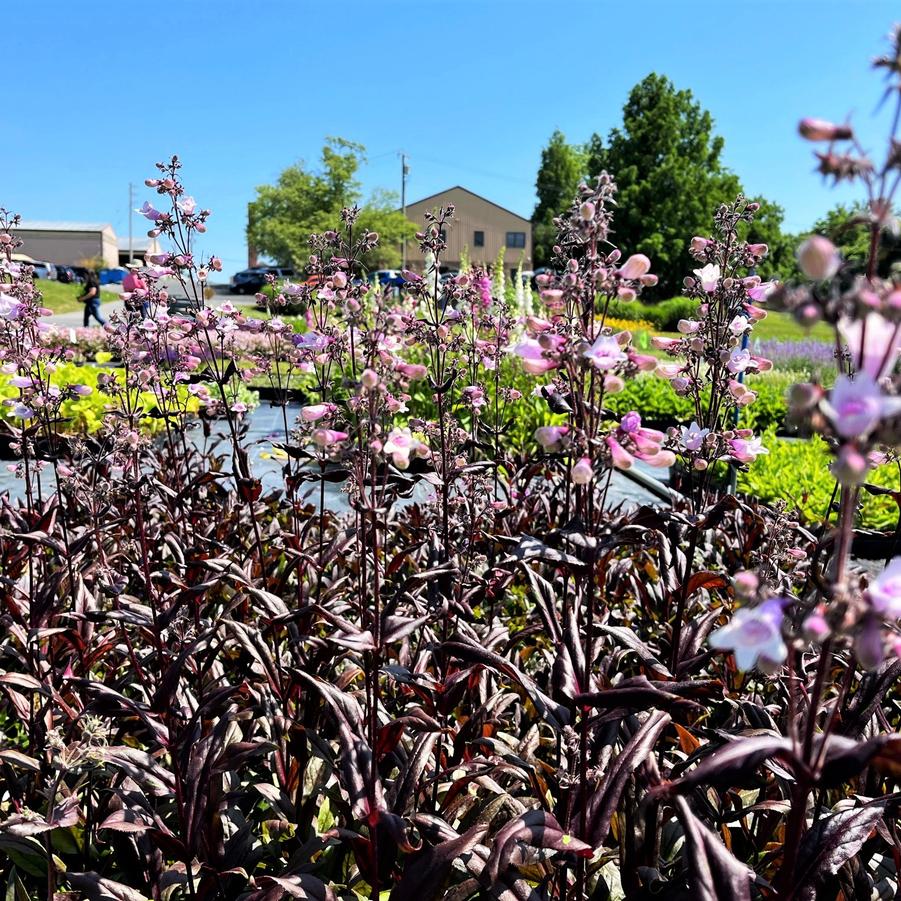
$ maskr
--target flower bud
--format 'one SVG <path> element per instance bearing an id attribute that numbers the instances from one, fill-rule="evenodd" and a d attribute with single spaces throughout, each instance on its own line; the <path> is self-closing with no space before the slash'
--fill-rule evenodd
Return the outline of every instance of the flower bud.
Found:
<path id="1" fill-rule="evenodd" d="M 610 394 L 622 392 L 625 388 L 625 382 L 621 377 L 614 375 L 605 376 L 603 384 L 605 392 Z"/>
<path id="2" fill-rule="evenodd" d="M 738 597 L 746 599 L 752 598 L 759 589 L 760 581 L 756 572 L 748 570 L 744 570 L 736 573 L 733 578 L 734 589 Z"/>
<path id="3" fill-rule="evenodd" d="M 373 370 L 368 368 L 363 371 L 361 378 L 362 385 L 368 389 L 373 389 L 378 385 L 379 381 L 378 374 Z"/>
<path id="4" fill-rule="evenodd" d="M 840 450 L 838 456 L 829 469 L 841 485 L 848 487 L 862 484 L 865 480 L 869 467 L 869 460 L 851 445 L 845 445 Z"/>
<path id="5" fill-rule="evenodd" d="M 707 239 L 699 236 L 696 236 L 691 239 L 690 246 L 690 252 L 695 255 L 703 253 L 706 248 L 711 242 Z"/>
<path id="6" fill-rule="evenodd" d="M 802 137 L 811 141 L 824 141 L 847 140 L 853 138 L 853 131 L 849 125 L 838 125 L 825 120 L 810 118 L 805 118 L 799 123 L 798 130 Z"/>
<path id="7" fill-rule="evenodd" d="M 596 210 L 595 204 L 589 201 L 586 201 L 581 204 L 579 211 L 580 216 L 582 220 L 587 222 L 592 220 L 594 218 Z"/>
<path id="8" fill-rule="evenodd" d="M 593 469 L 591 460 L 587 457 L 583 457 L 576 463 L 571 472 L 571 479 L 574 484 L 585 485 L 591 482 L 593 475 Z"/>
<path id="9" fill-rule="evenodd" d="M 795 310 L 795 317 L 799 324 L 807 328 L 809 328 L 816 324 L 821 318 L 821 310 L 815 303 L 808 303 Z"/>
<path id="10" fill-rule="evenodd" d="M 821 235 L 812 235 L 799 246 L 797 256 L 800 267 L 806 276 L 812 280 L 819 281 L 831 278 L 838 270 L 840 263 L 839 253 L 831 241 Z"/>
<path id="11" fill-rule="evenodd" d="M 825 611 L 825 607 L 821 604 L 806 617 L 802 625 L 802 632 L 807 641 L 821 643 L 829 636 L 831 631 L 824 615 Z"/>

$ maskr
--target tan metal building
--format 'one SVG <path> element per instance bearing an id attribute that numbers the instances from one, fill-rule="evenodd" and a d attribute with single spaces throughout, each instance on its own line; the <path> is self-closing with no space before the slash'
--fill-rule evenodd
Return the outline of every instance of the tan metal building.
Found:
<path id="1" fill-rule="evenodd" d="M 522 260 L 524 270 L 532 269 L 532 228 L 529 220 L 459 185 L 407 205 L 406 212 L 408 218 L 424 229 L 426 213 L 451 204 L 455 207 L 454 217 L 446 229 L 447 251 L 442 255 L 441 265 L 444 270 L 459 268 L 464 247 L 471 263 L 486 266 L 494 263 L 501 248 L 506 248 L 504 259 L 507 274 L 512 275 Z M 416 241 L 407 242 L 408 265 L 411 269 L 421 271 L 425 262 Z"/>
<path id="2" fill-rule="evenodd" d="M 101 258 L 105 267 L 116 268 L 119 264 L 119 251 L 116 235 L 111 225 L 103 223 L 24 221 L 13 231 L 25 244 L 20 250 L 36 260 L 67 265 L 81 265 L 85 260 Z"/>

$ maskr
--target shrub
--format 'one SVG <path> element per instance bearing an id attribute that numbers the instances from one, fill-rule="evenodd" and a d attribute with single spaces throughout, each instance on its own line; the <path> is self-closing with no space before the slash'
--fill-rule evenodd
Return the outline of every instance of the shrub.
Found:
<path id="1" fill-rule="evenodd" d="M 760 458 L 746 470 L 739 472 L 738 490 L 769 504 L 785 501 L 790 509 L 797 508 L 808 524 L 818 524 L 826 516 L 834 520 L 834 511 L 830 510 L 830 502 L 835 503 L 836 481 L 828 469 L 832 455 L 825 442 L 818 436 L 796 440 L 780 440 L 770 431 L 763 442 L 769 450 L 769 455 Z M 894 529 L 899 519 L 899 506 L 891 497 L 862 492 L 857 517 L 857 523 L 863 527 L 880 530 Z M 867 475 L 867 483 L 896 491 L 901 490 L 901 467 L 895 462 L 872 469 Z"/>

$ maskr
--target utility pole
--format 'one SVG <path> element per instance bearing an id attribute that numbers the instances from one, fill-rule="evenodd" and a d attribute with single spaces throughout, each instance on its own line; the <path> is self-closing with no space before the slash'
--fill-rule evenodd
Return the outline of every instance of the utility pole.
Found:
<path id="1" fill-rule="evenodd" d="M 133 226 L 134 198 L 133 183 L 129 182 L 129 224 L 128 241 L 129 263 L 133 262 Z"/>
<path id="2" fill-rule="evenodd" d="M 409 168 L 406 162 L 407 157 L 405 153 L 401 152 L 402 172 L 401 201 L 402 199 L 402 212 L 405 219 L 406 217 L 406 183 L 409 172 Z M 405 232 L 402 241 L 402 269 L 407 269 L 407 258 L 406 237 Z"/>

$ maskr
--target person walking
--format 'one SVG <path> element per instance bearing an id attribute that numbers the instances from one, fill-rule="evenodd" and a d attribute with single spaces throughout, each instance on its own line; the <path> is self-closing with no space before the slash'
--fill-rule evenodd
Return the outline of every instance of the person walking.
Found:
<path id="1" fill-rule="evenodd" d="M 130 301 L 127 305 L 135 310 L 139 304 L 145 320 L 149 315 L 149 303 L 147 299 L 147 284 L 139 273 L 141 267 L 139 263 L 130 262 L 125 265 L 128 270 L 122 284 L 123 293 L 131 294 Z"/>
<path id="2" fill-rule="evenodd" d="M 89 327 L 90 319 L 93 316 L 101 326 L 105 325 L 107 321 L 102 315 L 100 311 L 100 285 L 99 278 L 95 270 L 89 268 L 84 285 L 84 292 L 79 299 L 84 305 L 84 327 Z"/>

